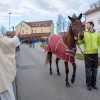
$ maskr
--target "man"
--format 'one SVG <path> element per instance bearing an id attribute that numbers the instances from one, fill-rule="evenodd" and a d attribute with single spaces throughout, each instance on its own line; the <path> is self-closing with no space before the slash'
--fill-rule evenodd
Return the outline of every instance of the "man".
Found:
<path id="1" fill-rule="evenodd" d="M 34 48 L 35 44 L 35 38 L 32 38 L 32 45 Z"/>
<path id="2" fill-rule="evenodd" d="M 7 38 L 9 37 L 0 35 L 0 100 L 15 100 L 14 91 L 13 92 L 12 82 L 14 81 L 16 74 L 16 66 L 15 53 L 15 49 L 17 44 L 16 39 L 16 37 L 12 38 Z"/>
<path id="3" fill-rule="evenodd" d="M 84 52 L 85 56 L 84 54 L 85 60 L 85 66 L 86 78 L 86 82 L 87 88 L 90 92 L 92 89 L 92 88 L 96 90 L 98 89 L 96 85 L 96 81 L 98 66 L 98 47 L 100 47 L 100 34 L 96 32 L 95 31 L 93 28 L 94 27 L 94 23 L 90 21 L 91 22 L 87 22 L 86 25 L 86 27 L 88 31 L 85 31 L 84 34 L 84 38 L 82 40 L 78 40 L 78 44 L 84 44 Z"/>

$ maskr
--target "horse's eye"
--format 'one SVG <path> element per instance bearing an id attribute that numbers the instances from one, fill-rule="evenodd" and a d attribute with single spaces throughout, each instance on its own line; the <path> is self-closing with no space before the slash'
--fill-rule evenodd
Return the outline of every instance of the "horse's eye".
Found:
<path id="1" fill-rule="evenodd" d="M 75 23 L 72 24 L 75 25 Z"/>

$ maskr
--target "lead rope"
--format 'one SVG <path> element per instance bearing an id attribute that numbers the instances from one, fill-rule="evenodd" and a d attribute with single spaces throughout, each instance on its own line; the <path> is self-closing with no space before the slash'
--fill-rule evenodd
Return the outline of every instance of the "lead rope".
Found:
<path id="1" fill-rule="evenodd" d="M 80 46 L 78 44 L 77 46 L 82 54 L 85 55 L 83 56 L 87 58 L 87 60 L 88 60 L 93 64 L 99 64 L 96 62 L 97 61 L 93 59 L 86 56 L 83 52 Z"/>

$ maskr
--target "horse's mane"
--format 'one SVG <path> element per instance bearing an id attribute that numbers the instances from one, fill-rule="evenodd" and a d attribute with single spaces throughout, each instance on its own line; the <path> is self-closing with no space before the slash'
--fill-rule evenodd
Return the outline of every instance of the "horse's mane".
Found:
<path id="1" fill-rule="evenodd" d="M 70 24 L 68 31 L 66 35 L 67 35 L 67 39 L 70 40 L 70 39 L 74 39 L 74 35 Z"/>
<path id="2" fill-rule="evenodd" d="M 75 44 L 74 35 L 70 24 L 68 31 L 69 32 L 65 32 L 67 33 L 63 36 L 63 41 L 65 44 L 66 45 L 71 49 L 75 47 Z"/>
<path id="3" fill-rule="evenodd" d="M 69 35 L 73 36 L 73 32 L 71 26 L 72 25 L 69 26 L 68 35 Z"/>

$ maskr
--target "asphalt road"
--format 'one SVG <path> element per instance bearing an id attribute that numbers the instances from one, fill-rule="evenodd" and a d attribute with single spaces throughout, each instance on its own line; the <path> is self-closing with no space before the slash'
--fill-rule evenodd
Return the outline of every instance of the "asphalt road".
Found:
<path id="1" fill-rule="evenodd" d="M 99 89 L 99 90 L 95 90 L 89 91 L 86 89 L 85 82 L 85 76 L 84 61 L 78 60 L 76 60 L 77 68 L 76 76 L 76 80 L 74 84 L 71 84 L 70 80 L 71 78 L 72 70 L 72 66 L 69 62 L 69 81 L 71 85 L 70 89 L 66 87 L 65 80 L 65 70 L 64 66 L 63 61 L 60 61 L 59 64 L 61 75 L 62 76 L 57 76 L 56 68 L 55 63 L 55 56 L 53 56 L 53 65 L 52 63 L 53 71 L 53 75 L 49 75 L 49 65 L 47 66 L 44 65 L 45 57 L 46 54 L 45 54 L 44 50 L 39 47 L 39 44 L 36 44 L 34 48 L 31 48 L 27 45 L 21 45 L 21 51 L 16 53 L 17 65 L 17 90 L 18 100 L 100 100 L 100 68 L 99 67 L 97 79 L 98 80 L 97 85 Z"/>

